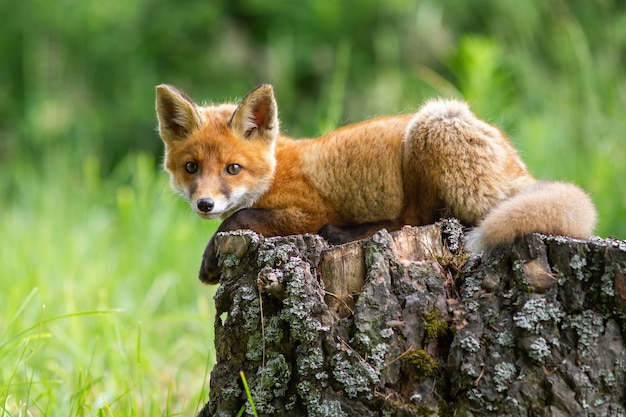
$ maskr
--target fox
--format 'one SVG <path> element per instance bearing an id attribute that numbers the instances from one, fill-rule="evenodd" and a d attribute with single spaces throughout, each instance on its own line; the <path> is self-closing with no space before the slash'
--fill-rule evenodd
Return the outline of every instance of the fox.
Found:
<path id="1" fill-rule="evenodd" d="M 263 84 L 251 91 L 238 103 L 198 105 L 187 94 L 172 86 L 164 84 L 156 86 L 156 109 L 159 133 L 165 147 L 164 168 L 169 174 L 171 188 L 189 202 L 192 210 L 202 219 L 222 219 L 217 233 L 247 228 L 266 237 L 312 233 L 321 235 L 334 245 L 369 236 L 383 228 L 392 231 L 403 227 L 429 224 L 452 215 L 471 228 L 465 245 L 469 253 L 482 254 L 512 243 L 521 236 L 536 233 L 586 239 L 592 235 L 596 224 L 596 209 L 589 195 L 576 185 L 564 182 L 538 180 L 529 173 L 509 138 L 497 127 L 479 119 L 465 101 L 441 98 L 428 100 L 414 113 L 378 117 L 342 127 L 317 138 L 292 139 L 280 133 L 277 103 L 272 85 Z M 202 258 L 199 277 L 203 283 L 218 284 L 220 276 L 214 235 L 209 241 Z"/>

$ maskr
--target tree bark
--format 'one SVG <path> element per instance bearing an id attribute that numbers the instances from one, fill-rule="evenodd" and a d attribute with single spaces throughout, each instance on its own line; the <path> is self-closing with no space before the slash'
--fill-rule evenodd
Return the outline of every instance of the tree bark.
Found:
<path id="1" fill-rule="evenodd" d="M 626 242 L 611 240 L 576 241 L 568 238 L 533 235 L 519 240 L 511 247 L 482 258 L 467 256 L 463 250 L 463 229 L 454 219 L 432 225 L 389 233 L 383 230 L 368 239 L 332 248 L 318 235 L 265 238 L 246 230 L 219 235 L 216 242 L 223 276 L 216 296 L 215 342 L 218 360 L 211 374 L 210 399 L 198 416 L 235 416 L 244 406 L 246 415 L 252 414 L 239 373 L 245 373 L 258 415 L 275 416 L 626 416 L 626 350 L 624 340 L 626 305 Z"/>

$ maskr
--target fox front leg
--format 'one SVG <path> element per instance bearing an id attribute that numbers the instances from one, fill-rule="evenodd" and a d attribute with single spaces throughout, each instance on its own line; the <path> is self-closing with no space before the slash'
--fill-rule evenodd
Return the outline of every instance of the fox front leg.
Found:
<path id="1" fill-rule="evenodd" d="M 220 270 L 218 264 L 218 262 L 215 245 L 215 234 L 210 240 L 207 245 L 203 254 L 202 259 L 201 265 L 199 273 L 199 278 L 203 283 L 208 284 L 215 284 L 219 283 L 220 275 Z"/>
<path id="2" fill-rule="evenodd" d="M 386 229 L 390 232 L 402 227 L 393 222 L 378 222 L 376 223 L 369 223 L 341 226 L 330 224 L 326 225 L 319 230 L 318 234 L 333 245 L 338 245 L 366 238 L 374 234 L 381 229 Z"/>
<path id="3" fill-rule="evenodd" d="M 223 232 L 227 232 L 244 229 L 248 229 L 267 237 L 274 236 L 302 233 L 301 231 L 295 231 L 286 225 L 294 223 L 286 221 L 294 214 L 287 211 L 248 208 L 239 210 L 223 221 L 216 233 Z M 210 240 L 204 252 L 199 273 L 199 277 L 201 281 L 207 284 L 218 284 L 221 272 L 219 267 L 214 235 Z"/>

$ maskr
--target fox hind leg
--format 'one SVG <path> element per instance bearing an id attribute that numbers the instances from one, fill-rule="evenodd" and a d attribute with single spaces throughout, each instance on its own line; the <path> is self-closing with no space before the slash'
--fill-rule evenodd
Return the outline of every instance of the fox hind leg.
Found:
<path id="1" fill-rule="evenodd" d="M 474 225 L 490 210 L 501 201 L 518 192 L 521 187 L 534 181 L 506 136 L 498 129 L 477 118 L 470 110 L 466 103 L 454 100 L 437 100 L 426 103 L 417 113 L 407 128 L 404 143 L 404 164 L 411 167 L 415 174 L 426 179 L 449 212 L 464 222 Z"/>
<path id="2" fill-rule="evenodd" d="M 508 139 L 500 130 L 478 119 L 464 102 L 453 100 L 437 100 L 426 103 L 416 114 L 407 128 L 404 140 L 403 167 L 423 183 L 422 188 L 428 190 L 438 198 L 447 211 L 469 225 L 479 226 L 469 234 L 468 247 L 472 252 L 484 251 L 511 242 L 520 236 L 535 232 L 584 238 L 590 237 L 596 222 L 596 213 L 592 201 L 584 191 L 572 184 L 537 181 L 527 171 L 517 152 Z"/>

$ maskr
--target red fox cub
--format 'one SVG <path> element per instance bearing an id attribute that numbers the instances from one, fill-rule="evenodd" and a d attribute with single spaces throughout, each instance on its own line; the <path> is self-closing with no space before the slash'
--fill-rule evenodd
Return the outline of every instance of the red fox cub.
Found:
<path id="1" fill-rule="evenodd" d="M 174 87 L 161 85 L 156 88 L 156 106 L 160 135 L 165 145 L 165 169 L 169 172 L 172 188 L 188 201 L 195 212 L 203 219 L 223 218 L 219 231 L 250 229 L 265 236 L 322 232 L 334 244 L 369 235 L 381 228 L 398 229 L 405 225 L 421 225 L 431 223 L 444 216 L 455 216 L 468 225 L 477 226 L 469 235 L 467 245 L 471 252 L 480 252 L 513 242 L 518 237 L 534 232 L 588 239 L 595 227 L 596 213 L 591 198 L 574 184 L 538 181 L 529 174 L 514 147 L 500 130 L 478 119 L 463 102 L 452 100 L 434 100 L 423 105 L 417 113 L 377 118 L 341 128 L 320 138 L 295 140 L 280 134 L 277 105 L 271 85 L 261 85 L 247 95 L 239 105 L 230 104 L 199 106 Z M 220 276 L 212 238 L 203 256 L 199 279 L 207 283 L 217 283 Z"/>

